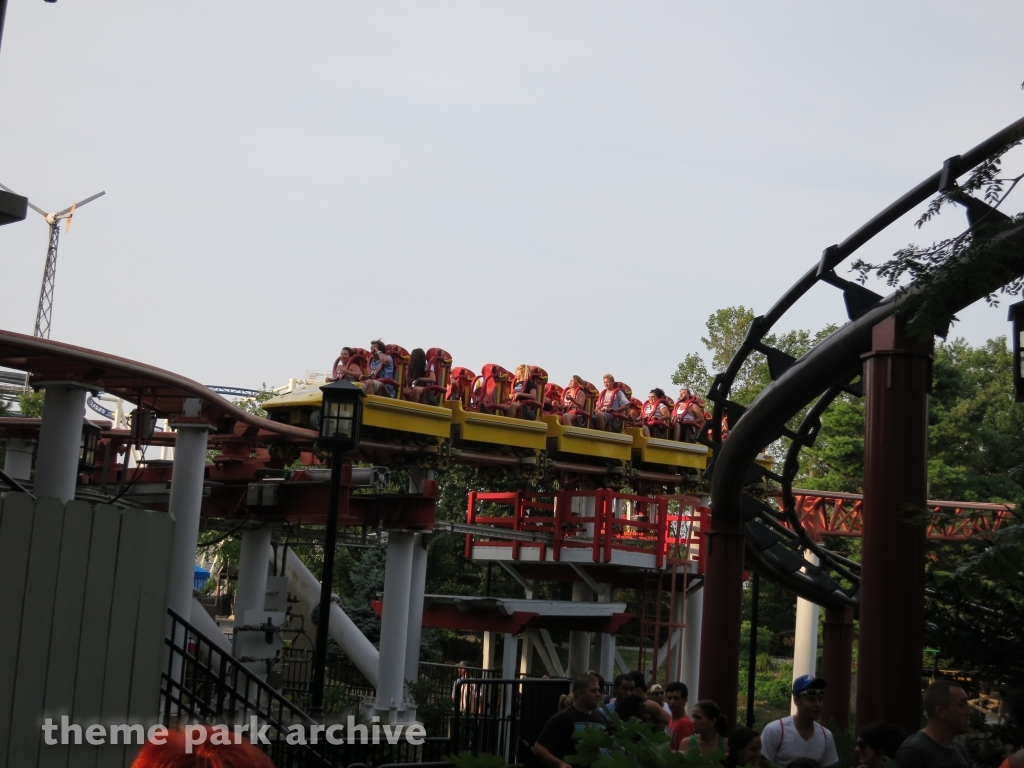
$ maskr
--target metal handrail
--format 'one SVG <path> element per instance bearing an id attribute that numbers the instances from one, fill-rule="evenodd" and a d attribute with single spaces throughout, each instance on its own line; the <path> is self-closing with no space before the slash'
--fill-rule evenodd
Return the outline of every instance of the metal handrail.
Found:
<path id="1" fill-rule="evenodd" d="M 312 719 L 172 609 L 168 608 L 170 627 L 165 643 L 169 650 L 161 679 L 162 714 L 164 724 L 194 721 L 206 724 L 229 723 L 246 723 L 251 716 L 269 726 L 268 735 L 271 745 L 261 745 L 279 765 L 298 757 L 301 764 L 317 764 L 330 767 L 331 762 L 313 745 L 292 745 L 285 742 L 284 737 L 288 727 L 295 724 L 313 725 Z"/>

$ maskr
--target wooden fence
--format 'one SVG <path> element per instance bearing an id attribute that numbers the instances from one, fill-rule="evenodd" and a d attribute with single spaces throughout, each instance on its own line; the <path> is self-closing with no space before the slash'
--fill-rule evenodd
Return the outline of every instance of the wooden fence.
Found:
<path id="1" fill-rule="evenodd" d="M 60 724 L 62 715 L 77 725 L 139 723 L 147 727 L 159 721 L 160 676 L 167 616 L 167 595 L 174 527 L 173 517 L 166 513 L 73 501 L 65 504 L 54 498 L 33 498 L 14 492 L 0 502 L 0 694 L 0 764 L 23 767 L 129 766 L 138 746 L 106 746 L 44 744 L 42 726 L 45 716 Z M 60 729 L 53 735 L 60 741 Z"/>

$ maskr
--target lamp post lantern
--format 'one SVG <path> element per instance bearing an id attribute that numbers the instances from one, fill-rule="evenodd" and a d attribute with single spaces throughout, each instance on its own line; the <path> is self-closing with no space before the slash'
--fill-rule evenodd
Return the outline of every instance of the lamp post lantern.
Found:
<path id="1" fill-rule="evenodd" d="M 334 563 L 343 470 L 342 456 L 358 449 L 362 411 L 363 389 L 343 379 L 321 387 L 323 395 L 318 444 L 321 448 L 331 452 L 330 494 L 325 537 L 324 556 L 311 690 L 312 696 L 310 716 L 322 722 L 329 621 L 331 610 Z"/>
<path id="2" fill-rule="evenodd" d="M 85 472 L 92 471 L 96 466 L 96 454 L 101 432 L 101 428 L 88 420 L 84 420 L 81 438 L 79 462 L 79 470 Z"/>

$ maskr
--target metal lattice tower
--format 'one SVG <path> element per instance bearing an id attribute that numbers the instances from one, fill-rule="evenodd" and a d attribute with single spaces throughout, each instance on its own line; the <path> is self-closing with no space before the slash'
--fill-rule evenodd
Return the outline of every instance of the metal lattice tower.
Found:
<path id="1" fill-rule="evenodd" d="M 59 223 L 55 221 L 49 228 L 48 248 L 39 298 L 33 335 L 37 337 L 48 339 L 50 334 L 58 250 L 59 232 Z"/>
<path id="2" fill-rule="evenodd" d="M 39 298 L 33 336 L 48 339 L 50 335 L 54 295 L 60 224 L 61 220 L 66 220 L 66 232 L 70 229 L 71 221 L 76 209 L 104 195 L 104 190 L 70 206 L 62 211 L 48 213 L 29 201 L 28 206 L 44 217 L 49 227 L 49 232 L 47 252 Z M 0 184 L 0 189 L 13 193 L 12 189 Z"/>

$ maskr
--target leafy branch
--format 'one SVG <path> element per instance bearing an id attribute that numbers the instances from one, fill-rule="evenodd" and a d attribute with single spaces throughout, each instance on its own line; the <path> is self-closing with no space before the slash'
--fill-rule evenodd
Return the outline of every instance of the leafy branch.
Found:
<path id="1" fill-rule="evenodd" d="M 933 219 L 951 202 L 966 207 L 972 225 L 956 236 L 924 246 L 913 244 L 899 250 L 888 260 L 877 264 L 861 259 L 854 260 L 850 268 L 862 285 L 872 273 L 900 292 L 907 292 L 909 284 L 901 285 L 906 277 L 915 289 L 900 312 L 928 335 L 946 326 L 959 297 L 972 285 L 987 286 L 996 281 L 1002 285 L 998 293 L 1016 293 L 1024 289 L 1024 277 L 1014 259 L 1008 259 L 1007 243 L 997 236 L 1024 222 L 1024 215 L 1006 216 L 998 210 L 1024 178 L 1024 174 L 1012 177 L 1001 176 L 1002 158 L 1007 152 L 1020 145 L 1022 137 L 1018 136 L 976 166 L 964 183 L 939 192 L 914 225 L 919 228 Z M 991 305 L 998 304 L 996 292 L 988 292 L 984 300 Z"/>

